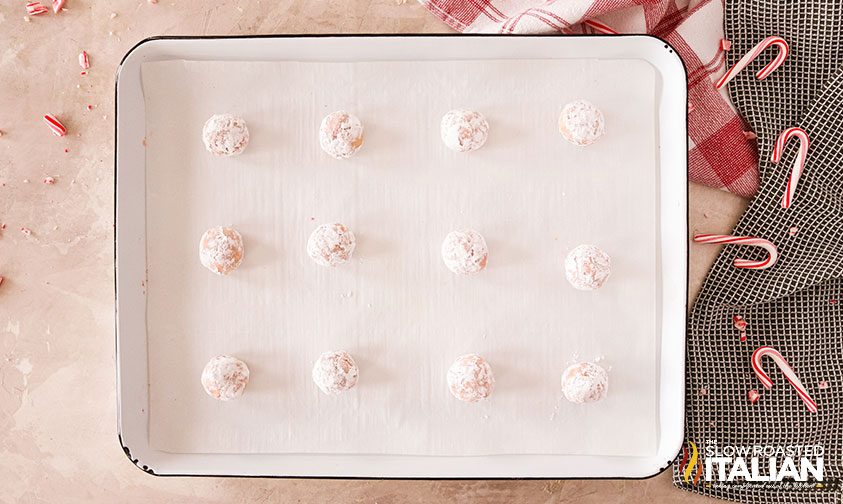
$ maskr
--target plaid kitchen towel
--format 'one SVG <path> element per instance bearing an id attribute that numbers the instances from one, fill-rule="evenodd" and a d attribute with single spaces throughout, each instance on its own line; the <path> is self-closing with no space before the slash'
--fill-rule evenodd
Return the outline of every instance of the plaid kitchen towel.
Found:
<path id="1" fill-rule="evenodd" d="M 469 33 L 563 33 L 568 34 L 619 33 L 647 33 L 655 35 L 670 43 L 682 57 L 688 71 L 689 117 L 689 177 L 692 181 L 728 190 L 744 197 L 753 196 L 758 186 L 756 146 L 752 134 L 734 108 L 725 92 L 718 92 L 713 85 L 724 71 L 723 26 L 723 5 L 721 0 L 418 0 L 431 12 L 458 31 Z"/>
<path id="2" fill-rule="evenodd" d="M 843 264 L 843 3 L 838 0 L 725 0 L 726 35 L 733 43 L 727 59 L 730 66 L 766 37 L 779 36 L 788 42 L 790 53 L 783 65 L 762 81 L 753 75 L 775 56 L 776 48 L 766 50 L 728 85 L 733 102 L 758 135 L 760 190 L 731 235 L 755 236 L 770 240 L 778 248 L 779 262 L 765 270 L 735 269 L 734 258 L 760 259 L 765 254 L 752 247 L 726 245 L 706 279 L 689 317 L 687 356 L 686 454 L 674 466 L 674 482 L 680 488 L 729 500 L 763 503 L 843 503 Z M 801 142 L 790 140 L 779 163 L 769 161 L 780 132 L 791 127 L 802 127 L 810 140 L 804 172 L 797 185 L 792 207 L 782 208 L 781 200 Z M 767 344 L 779 351 L 819 410 L 812 414 L 776 362 L 765 358 L 762 363 L 774 383 L 771 389 L 765 389 L 750 363 L 754 349 Z M 752 456 L 743 457 L 750 470 L 750 483 L 744 475 L 727 481 L 737 462 L 735 452 L 760 446 L 759 477 L 783 473 L 789 457 L 799 477 L 789 472 L 783 482 L 761 482 L 752 473 Z M 725 455 L 724 479 L 716 470 L 706 474 L 710 458 Z M 807 471 L 806 463 L 814 467 L 822 464 L 822 482 Z M 742 341 L 734 318 L 746 323 L 746 341 Z M 757 404 L 747 400 L 749 390 L 761 391 Z M 811 446 L 805 462 L 794 449 Z M 719 233 L 726 230 L 700 229 L 694 231 Z"/>

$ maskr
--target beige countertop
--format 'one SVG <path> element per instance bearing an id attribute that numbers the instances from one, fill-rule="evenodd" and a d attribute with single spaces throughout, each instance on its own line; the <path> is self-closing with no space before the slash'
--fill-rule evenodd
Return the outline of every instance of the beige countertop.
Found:
<path id="1" fill-rule="evenodd" d="M 668 472 L 642 481 L 349 481 L 212 478 L 157 478 L 139 471 L 125 458 L 116 439 L 113 272 L 113 111 L 115 69 L 123 55 L 140 40 L 153 35 L 316 33 L 448 33 L 449 29 L 414 2 L 395 0 L 238 0 L 161 0 L 155 6 L 144 0 L 68 0 L 65 12 L 25 19 L 25 0 L 6 0 L 0 7 L 0 178 L 0 246 L 0 352 L 0 502 L 43 503 L 108 502 L 323 502 L 330 501 L 387 503 L 484 501 L 490 503 L 543 502 L 701 502 L 705 499 L 673 489 Z M 723 192 L 692 184 L 690 195 L 691 228 L 715 232 L 729 230 L 746 205 L 743 200 Z M 691 247 L 690 280 L 693 297 L 717 252 L 717 247 Z M 54 137 L 40 118 L 48 112 L 59 116 L 69 128 L 67 138 Z M 88 76 L 80 76 L 77 55 L 82 49 L 89 53 L 92 67 Z M 52 186 L 42 182 L 49 175 L 57 180 Z"/>

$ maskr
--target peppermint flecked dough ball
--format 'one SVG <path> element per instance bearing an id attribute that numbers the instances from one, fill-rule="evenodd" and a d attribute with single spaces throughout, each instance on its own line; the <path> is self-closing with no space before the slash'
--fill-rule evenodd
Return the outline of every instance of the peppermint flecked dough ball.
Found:
<path id="1" fill-rule="evenodd" d="M 576 100 L 564 106 L 559 119 L 559 131 L 566 140 L 572 144 L 579 146 L 587 146 L 597 141 L 605 132 L 605 121 L 602 112 L 593 104 L 585 100 Z"/>
<path id="2" fill-rule="evenodd" d="M 467 354 L 456 359 L 447 372 L 447 379 L 449 390 L 454 397 L 464 402 L 475 403 L 490 396 L 494 387 L 494 379 L 490 364 L 482 357 L 475 354 Z"/>
<path id="3" fill-rule="evenodd" d="M 220 355 L 211 359 L 204 368 L 201 377 L 202 386 L 209 395 L 221 401 L 227 401 L 239 397 L 243 392 L 249 380 L 249 369 L 244 362 L 234 357 L 226 355 Z"/>
<path id="4" fill-rule="evenodd" d="M 561 383 L 563 394 L 567 400 L 573 403 L 580 404 L 599 401 L 606 396 L 608 389 L 608 375 L 605 369 L 598 365 L 590 362 L 582 362 L 571 366 L 563 371 L 562 376 Z"/>
<path id="5" fill-rule="evenodd" d="M 227 275 L 234 271 L 242 262 L 244 255 L 244 247 L 241 235 L 231 227 L 216 226 L 207 230 L 200 239 L 199 254 L 201 264 L 213 272 L 220 275 Z"/>
<path id="6" fill-rule="evenodd" d="M 479 232 L 472 230 L 451 231 L 445 238 L 441 247 L 442 258 L 447 268 L 457 275 L 468 275 L 478 273 L 486 268 L 488 257 L 488 247 L 484 238 Z"/>
<path id="7" fill-rule="evenodd" d="M 363 145 L 363 126 L 359 118 L 345 111 L 336 111 L 326 116 L 322 121 L 319 130 L 320 146 L 325 152 L 336 159 L 347 159 L 354 155 Z"/>
<path id="8" fill-rule="evenodd" d="M 317 360 L 312 371 L 312 377 L 314 382 L 322 392 L 328 395 L 337 395 L 354 387 L 358 383 L 359 370 L 354 360 L 351 355 L 344 351 L 324 352 Z"/>
<path id="9" fill-rule="evenodd" d="M 347 262 L 351 257 L 356 245 L 356 239 L 352 231 L 342 224 L 338 223 L 320 225 L 311 234 L 307 244 L 307 254 L 318 264 L 323 266 L 334 267 Z"/>
<path id="10" fill-rule="evenodd" d="M 600 288 L 610 276 L 611 270 L 611 263 L 610 256 L 600 248 L 594 245 L 583 244 L 578 246 L 569 252 L 564 262 L 566 278 L 572 286 L 579 290 L 595 290 Z"/>
<path id="11" fill-rule="evenodd" d="M 469 152 L 481 148 L 485 143 L 488 137 L 489 123 L 481 113 L 463 109 L 455 109 L 446 113 L 441 120 L 441 138 L 447 147 L 457 152 Z"/>
<path id="12" fill-rule="evenodd" d="M 249 131 L 243 119 L 230 114 L 214 115 L 207 120 L 203 128 L 202 136 L 206 149 L 213 154 L 217 156 L 231 156 L 240 154 L 244 151 L 249 142 Z"/>

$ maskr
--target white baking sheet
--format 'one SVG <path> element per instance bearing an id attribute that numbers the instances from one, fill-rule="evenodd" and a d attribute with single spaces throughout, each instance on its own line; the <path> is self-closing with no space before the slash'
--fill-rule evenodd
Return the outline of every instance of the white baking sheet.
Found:
<path id="1" fill-rule="evenodd" d="M 536 454 L 651 455 L 657 450 L 659 339 L 656 83 L 652 66 L 636 60 L 486 60 L 482 61 L 321 63 L 156 61 L 142 65 L 147 130 L 147 328 L 149 363 L 149 434 L 152 447 L 173 453 L 351 453 L 441 455 Z M 483 354 L 493 366 L 498 385 L 490 401 L 472 406 L 457 402 L 447 391 L 444 372 L 456 356 L 470 352 Z M 490 245 L 489 269 L 477 277 L 457 278 L 442 265 L 438 248 L 447 231 L 465 226 L 480 230 Z M 614 273 L 602 291 L 577 292 L 565 282 L 560 263 L 566 251 L 580 243 L 597 243 L 613 256 Z M 230 277 L 217 277 L 200 266 L 197 256 L 198 239 L 206 228 L 221 224 L 235 226 L 245 238 L 246 260 Z M 320 151 L 316 132 L 322 116 L 338 108 L 355 112 L 366 126 L 366 145 L 354 159 L 338 162 Z M 351 226 L 359 241 L 353 262 L 335 270 L 318 267 L 305 256 L 306 237 L 317 224 L 336 220 Z M 611 370 L 610 396 L 600 404 L 574 405 L 560 399 L 560 371 L 572 361 L 598 359 Z M 481 110 L 491 122 L 490 142 L 477 153 L 450 153 L 438 138 L 439 118 L 456 106 Z M 242 399 L 219 403 L 204 394 L 198 379 L 206 360 L 221 352 L 236 355 L 249 363 L 252 379 Z M 585 150 L 566 144 L 556 130 L 557 115 L 565 102 L 582 97 L 595 102 L 606 114 L 608 135 Z M 312 363 L 322 351 L 346 348 L 361 367 L 359 387 L 342 397 L 324 397 L 309 380 Z M 240 114 L 248 122 L 252 139 L 244 156 L 215 159 L 203 149 L 199 132 L 208 116 L 225 112 Z"/>

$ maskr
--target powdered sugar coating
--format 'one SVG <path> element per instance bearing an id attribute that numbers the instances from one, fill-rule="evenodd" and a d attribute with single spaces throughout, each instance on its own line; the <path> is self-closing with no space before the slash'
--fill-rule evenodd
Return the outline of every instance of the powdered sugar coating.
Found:
<path id="1" fill-rule="evenodd" d="M 244 151 L 249 142 L 249 131 L 244 120 L 242 118 L 229 114 L 219 114 L 213 116 L 207 120 L 203 128 L 202 136 L 206 149 L 213 154 L 217 156 L 231 156 L 240 154 Z"/>
<path id="2" fill-rule="evenodd" d="M 356 239 L 352 231 L 342 224 L 337 223 L 319 225 L 310 236 L 307 245 L 307 253 L 316 263 L 323 266 L 334 267 L 344 263 L 350 259 L 356 246 Z"/>
<path id="3" fill-rule="evenodd" d="M 363 126 L 359 118 L 345 111 L 340 110 L 327 115 L 322 121 L 319 130 L 320 146 L 326 153 L 337 159 L 347 159 L 354 155 L 363 145 Z"/>
<path id="4" fill-rule="evenodd" d="M 211 359 L 204 368 L 201 377 L 202 386 L 209 395 L 221 401 L 227 401 L 239 397 L 243 392 L 249 380 L 250 373 L 246 363 L 234 357 L 226 355 L 219 355 Z"/>
<path id="5" fill-rule="evenodd" d="M 576 100 L 564 106 L 559 118 L 559 131 L 569 143 L 579 146 L 587 146 L 598 140 L 605 132 L 605 121 L 602 112 L 593 104 L 585 100 Z"/>
<path id="6" fill-rule="evenodd" d="M 491 367 L 483 357 L 475 354 L 466 354 L 456 359 L 447 372 L 447 379 L 449 390 L 454 397 L 462 401 L 474 403 L 487 398 L 491 395 L 494 387 L 494 379 Z"/>
<path id="7" fill-rule="evenodd" d="M 584 244 L 578 246 L 569 252 L 565 259 L 564 264 L 566 277 L 572 286 L 580 290 L 595 290 L 600 288 L 611 274 L 611 260 L 608 254 L 595 245 Z"/>
<path id="8" fill-rule="evenodd" d="M 447 268 L 457 275 L 469 275 L 478 273 L 486 267 L 488 259 L 488 247 L 484 238 L 478 231 L 469 230 L 452 231 L 445 238 L 441 247 L 442 258 Z"/>
<path id="9" fill-rule="evenodd" d="M 580 404 L 598 401 L 603 399 L 606 395 L 608 390 L 608 374 L 605 369 L 598 365 L 590 362 L 583 362 L 572 365 L 563 371 L 561 380 L 562 392 L 566 399 L 573 403 Z"/>
<path id="10" fill-rule="evenodd" d="M 469 152 L 481 148 L 488 139 L 489 124 L 485 117 L 479 112 L 462 109 L 455 109 L 446 113 L 441 120 L 441 137 L 446 146 L 455 151 L 462 152 Z"/>
<path id="11" fill-rule="evenodd" d="M 244 255 L 244 247 L 241 235 L 234 228 L 218 226 L 209 229 L 201 236 L 199 247 L 199 256 L 201 264 L 213 272 L 220 275 L 227 275 L 234 271 L 242 262 Z"/>
<path id="12" fill-rule="evenodd" d="M 312 379 L 322 392 L 328 395 L 337 395 L 356 386 L 359 375 L 359 370 L 354 360 L 350 354 L 344 351 L 325 352 L 319 357 L 314 365 L 312 372 Z"/>

